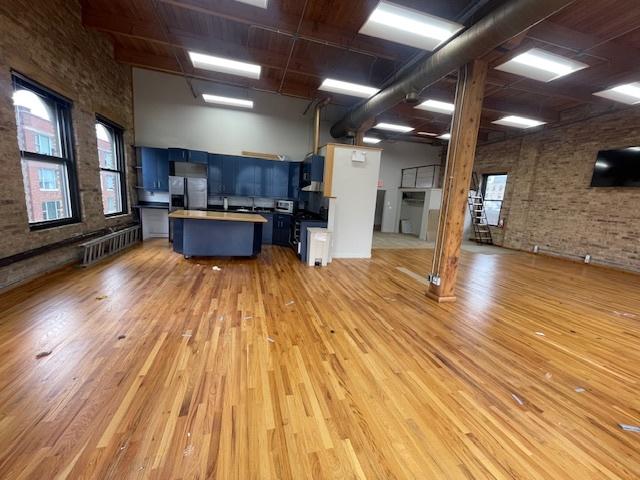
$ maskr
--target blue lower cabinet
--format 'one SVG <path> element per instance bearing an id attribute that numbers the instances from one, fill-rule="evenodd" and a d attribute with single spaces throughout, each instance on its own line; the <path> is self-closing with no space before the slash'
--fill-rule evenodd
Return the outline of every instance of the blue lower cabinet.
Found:
<path id="1" fill-rule="evenodd" d="M 290 241 L 292 222 L 292 215 L 284 214 L 274 214 L 273 227 L 273 232 L 272 243 L 275 245 L 290 246 Z"/>
<path id="2" fill-rule="evenodd" d="M 262 223 L 262 244 L 272 244 L 273 242 L 274 217 L 274 214 L 268 214 L 264 213 L 260 215 L 267 219 L 268 223 Z"/>

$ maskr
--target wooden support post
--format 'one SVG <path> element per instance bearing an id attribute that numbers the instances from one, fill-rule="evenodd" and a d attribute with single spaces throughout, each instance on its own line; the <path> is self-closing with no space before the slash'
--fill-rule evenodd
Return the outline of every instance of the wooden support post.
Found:
<path id="1" fill-rule="evenodd" d="M 467 206 L 469 188 L 473 168 L 488 66 L 485 61 L 476 60 L 459 69 L 454 113 L 445 172 L 438 232 L 434 253 L 432 276 L 427 295 L 439 302 L 448 302 L 455 301 L 455 288 Z"/>

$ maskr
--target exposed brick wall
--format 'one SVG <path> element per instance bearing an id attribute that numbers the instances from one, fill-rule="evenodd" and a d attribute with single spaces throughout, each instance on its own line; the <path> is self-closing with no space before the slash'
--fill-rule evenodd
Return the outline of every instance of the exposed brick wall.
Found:
<path id="1" fill-rule="evenodd" d="M 610 113 L 561 127 L 545 130 L 531 135 L 478 147 L 475 169 L 479 174 L 507 172 L 509 176 L 502 212 L 504 229 L 493 228 L 494 241 L 506 247 L 529 251 L 536 245 L 566 257 L 591 255 L 594 262 L 613 263 L 628 269 L 640 271 L 640 188 L 589 188 L 597 151 L 640 144 L 640 109 L 635 108 Z"/>
<path id="2" fill-rule="evenodd" d="M 132 168 L 134 153 L 129 146 L 133 144 L 133 123 L 131 69 L 114 61 L 112 46 L 108 39 L 95 32 L 86 30 L 81 23 L 81 9 L 79 0 L 15 0 L 0 2 L 0 115 L 0 232 L 0 258 L 90 232 L 129 223 L 134 219 L 131 214 L 106 219 L 103 213 L 95 124 L 96 112 L 125 128 L 125 136 L 129 211 L 135 202 L 135 172 Z M 11 68 L 73 101 L 72 115 L 74 139 L 81 203 L 82 223 L 34 232 L 29 230 L 12 95 Z M 64 249 L 0 269 L 0 288 L 52 269 L 77 257 L 77 249 Z"/>

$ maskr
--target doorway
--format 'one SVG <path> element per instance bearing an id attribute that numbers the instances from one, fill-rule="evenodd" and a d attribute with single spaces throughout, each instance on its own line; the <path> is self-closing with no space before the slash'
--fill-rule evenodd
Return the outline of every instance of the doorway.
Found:
<path id="1" fill-rule="evenodd" d="M 374 228 L 373 226 L 374 231 L 381 231 L 382 222 L 386 190 L 377 190 L 377 194 L 375 210 L 374 223 Z"/>

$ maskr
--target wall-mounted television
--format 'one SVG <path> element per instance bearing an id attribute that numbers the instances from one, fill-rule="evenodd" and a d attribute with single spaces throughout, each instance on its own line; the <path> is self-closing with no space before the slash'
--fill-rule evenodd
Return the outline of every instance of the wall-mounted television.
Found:
<path id="1" fill-rule="evenodd" d="M 594 168 L 591 184 L 592 187 L 640 187 L 640 147 L 628 147 L 624 148 L 599 151 L 597 157 Z"/>

